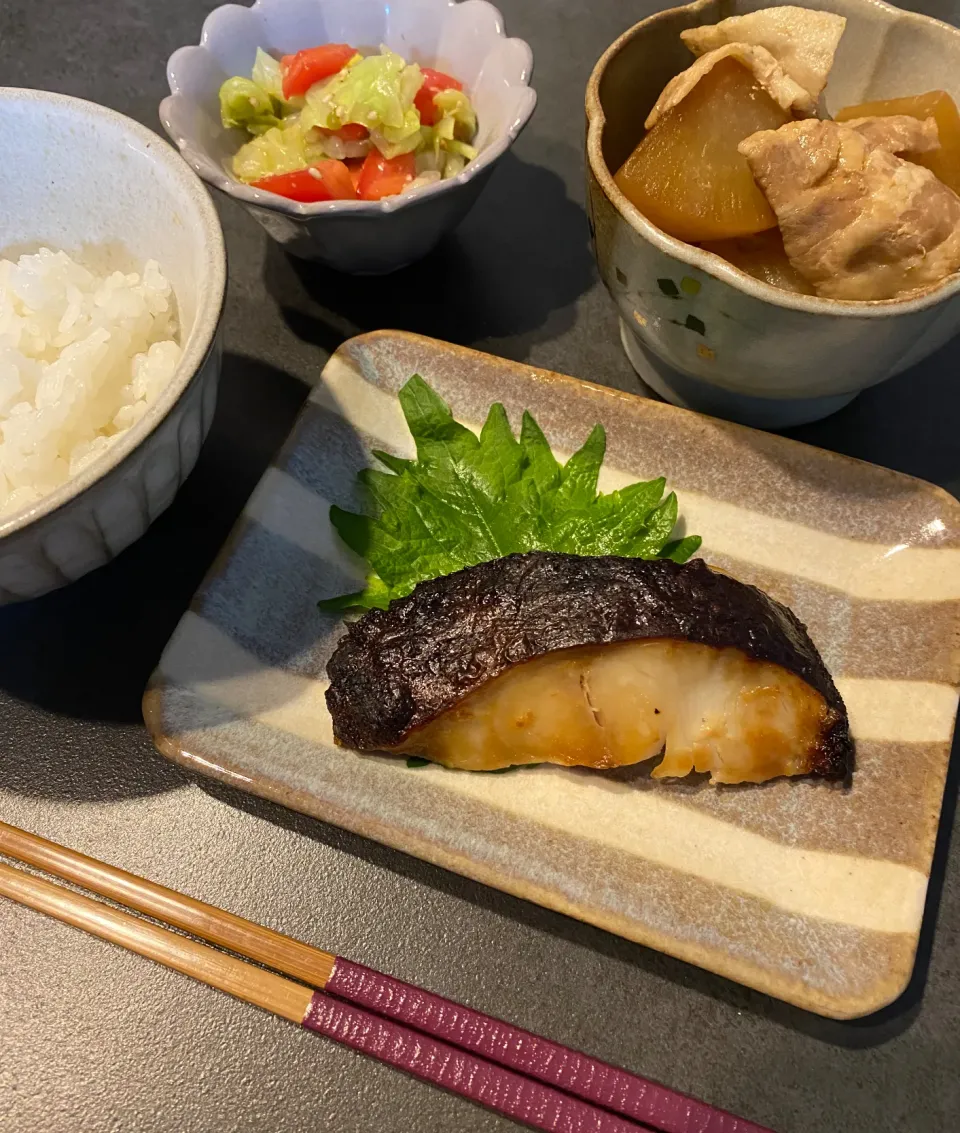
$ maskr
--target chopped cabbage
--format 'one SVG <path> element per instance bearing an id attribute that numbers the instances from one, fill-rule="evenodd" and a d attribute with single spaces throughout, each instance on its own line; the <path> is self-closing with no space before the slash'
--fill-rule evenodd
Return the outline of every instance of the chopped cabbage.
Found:
<path id="1" fill-rule="evenodd" d="M 357 141 L 345 141 L 334 134 L 321 134 L 315 138 L 316 145 L 321 148 L 327 157 L 336 160 L 364 158 L 370 150 L 371 144 L 369 139 Z M 312 143 L 314 139 L 314 134 L 308 135 Z"/>
<path id="2" fill-rule="evenodd" d="M 433 127 L 422 127 L 423 151 L 432 151 L 434 159 L 433 168 L 441 169 L 446 179 L 459 173 L 465 163 L 474 159 L 479 151 L 468 142 L 475 136 L 477 125 L 476 115 L 468 97 L 462 92 L 451 88 L 434 95 L 434 102 L 442 115 Z M 449 158 L 454 156 L 459 159 L 450 165 Z M 463 165 L 458 160 L 463 158 Z"/>
<path id="3" fill-rule="evenodd" d="M 402 57 L 384 48 L 380 54 L 361 59 L 322 84 L 316 84 L 307 94 L 302 120 L 304 129 L 317 128 L 336 130 L 349 123 L 359 124 L 370 130 L 374 143 L 387 158 L 414 151 L 420 144 L 420 118 L 412 102 L 423 81 L 419 65 L 406 65 Z"/>
<path id="4" fill-rule="evenodd" d="M 479 151 L 474 147 L 464 142 L 455 140 L 445 143 L 445 149 L 448 154 L 462 156 L 467 163 L 477 157 Z"/>
<path id="5" fill-rule="evenodd" d="M 455 138 L 461 141 L 470 142 L 475 135 L 477 128 L 477 118 L 470 100 L 464 92 L 452 88 L 440 92 L 434 96 L 434 104 L 441 112 L 441 117 L 434 127 L 442 140 L 450 141 Z"/>
<path id="6" fill-rule="evenodd" d="M 423 143 L 419 114 L 414 107 L 406 112 L 404 124 L 397 128 L 387 126 L 371 129 L 371 141 L 386 158 L 391 159 L 402 154 L 416 151 Z"/>
<path id="7" fill-rule="evenodd" d="M 335 111 L 324 98 L 325 89 L 336 81 L 339 76 L 334 76 L 322 83 L 314 84 L 305 96 L 305 105 L 300 117 L 301 123 L 304 130 L 318 128 L 330 131 L 338 129 L 340 125 Z"/>
<path id="8" fill-rule="evenodd" d="M 327 156 L 340 159 L 363 156 L 373 146 L 389 160 L 406 153 L 416 153 L 418 174 L 450 178 L 478 155 L 471 143 L 477 131 L 477 117 L 467 94 L 455 89 L 441 91 L 433 99 L 441 115 L 434 126 L 422 125 L 414 100 L 424 81 L 420 68 L 383 46 L 379 55 L 355 55 L 338 73 L 312 87 L 305 95 L 289 100 L 283 99 L 281 63 L 259 48 L 250 79 L 236 77 L 225 81 L 219 93 L 223 125 L 241 127 L 253 136 L 232 159 L 233 175 L 246 182 L 302 169 Z M 348 141 L 333 135 L 347 124 L 360 124 L 370 131 L 369 139 Z"/>
<path id="9" fill-rule="evenodd" d="M 279 61 L 258 47 L 256 56 L 251 75 L 253 81 L 279 103 L 284 103 L 282 84 L 282 78 Z"/>
<path id="10" fill-rule="evenodd" d="M 449 179 L 455 177 L 465 168 L 466 162 L 465 158 L 459 154 L 451 153 L 446 155 L 443 171 L 443 179 Z"/>
<path id="11" fill-rule="evenodd" d="M 440 181 L 442 176 L 439 170 L 429 170 L 421 173 L 402 190 L 403 194 L 412 191 Z"/>
<path id="12" fill-rule="evenodd" d="M 223 83 L 219 92 L 221 119 L 225 128 L 240 127 L 255 135 L 261 134 L 280 124 L 280 119 L 276 112 L 274 103 L 269 93 L 252 80 L 241 77 L 232 77 Z"/>
<path id="13" fill-rule="evenodd" d="M 432 139 L 427 139 L 426 148 L 419 150 L 416 155 L 416 169 L 418 174 L 435 171 L 441 173 L 445 158 L 438 152 L 434 152 Z M 425 134 L 430 128 L 424 128 Z"/>
<path id="14" fill-rule="evenodd" d="M 322 146 L 307 141 L 297 121 L 282 127 L 274 127 L 242 146 L 233 159 L 233 173 L 241 181 L 250 182 L 278 174 L 293 172 L 307 167 L 325 156 Z"/>
<path id="15" fill-rule="evenodd" d="M 381 54 L 367 57 L 348 70 L 339 72 L 340 81 L 332 86 L 327 97 L 335 109 L 341 124 L 356 123 L 369 127 L 376 125 L 382 129 L 401 130 L 408 126 L 408 111 L 413 109 L 413 100 L 422 83 L 420 68 L 415 64 L 408 66 L 402 58 L 394 52 L 384 49 Z"/>

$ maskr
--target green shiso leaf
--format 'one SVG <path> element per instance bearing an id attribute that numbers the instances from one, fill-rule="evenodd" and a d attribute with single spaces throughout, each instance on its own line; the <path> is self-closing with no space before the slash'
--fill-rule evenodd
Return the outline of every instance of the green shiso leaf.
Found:
<path id="1" fill-rule="evenodd" d="M 369 502 L 366 513 L 357 514 L 332 506 L 330 520 L 345 544 L 368 564 L 369 571 L 362 591 L 322 601 L 322 610 L 387 608 L 392 600 L 410 594 L 418 583 L 516 552 L 543 550 L 586 555 L 614 555 L 687 561 L 701 545 L 699 535 L 671 540 L 679 513 L 675 494 L 664 496 L 665 480 L 642 481 L 604 495 L 596 490 L 605 452 L 605 432 L 597 424 L 581 447 L 562 467 L 554 456 L 545 436 L 529 412 L 523 415 L 519 438 L 514 436 L 502 404 L 492 405 L 479 437 L 454 419 L 449 407 L 417 374 L 399 392 L 400 404 L 416 446 L 416 460 L 405 460 L 380 451 L 373 454 L 387 471 L 368 469 L 359 474 Z"/>

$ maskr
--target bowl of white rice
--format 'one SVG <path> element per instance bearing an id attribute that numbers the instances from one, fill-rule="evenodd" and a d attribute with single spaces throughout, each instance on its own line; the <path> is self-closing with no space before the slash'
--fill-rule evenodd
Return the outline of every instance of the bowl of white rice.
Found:
<path id="1" fill-rule="evenodd" d="M 201 182 L 170 146 L 140 124 L 95 104 L 53 93 L 0 87 L 0 404 L 0 603 L 38 596 L 101 566 L 140 536 L 171 501 L 194 464 L 213 415 L 220 363 L 218 330 L 225 288 L 225 252 L 218 217 Z"/>

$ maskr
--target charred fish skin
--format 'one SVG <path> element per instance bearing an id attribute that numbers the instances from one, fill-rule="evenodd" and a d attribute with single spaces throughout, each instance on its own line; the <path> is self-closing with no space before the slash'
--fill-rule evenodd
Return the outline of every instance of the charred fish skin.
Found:
<path id="1" fill-rule="evenodd" d="M 682 565 L 670 560 L 580 556 L 550 552 L 530 552 L 497 559 L 419 584 L 410 596 L 393 602 L 388 610 L 371 610 L 348 628 L 327 665 L 330 684 L 326 696 L 337 743 L 359 750 L 390 748 L 508 669 L 546 654 L 582 646 L 659 639 L 685 641 L 719 649 L 735 648 L 753 660 L 770 662 L 799 677 L 824 698 L 831 720 L 811 761 L 809 774 L 832 780 L 849 780 L 854 756 L 846 711 L 839 693 L 805 628 L 793 612 L 757 588 L 710 569 L 701 558 Z"/>

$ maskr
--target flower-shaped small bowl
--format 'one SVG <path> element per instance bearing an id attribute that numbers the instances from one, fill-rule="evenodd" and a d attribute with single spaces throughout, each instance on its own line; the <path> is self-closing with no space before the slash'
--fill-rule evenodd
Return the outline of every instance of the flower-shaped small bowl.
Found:
<path id="1" fill-rule="evenodd" d="M 270 235 L 294 254 L 355 274 L 384 274 L 421 258 L 468 213 L 498 161 L 517 137 L 535 109 L 536 95 L 529 85 L 533 56 L 526 42 L 505 36 L 501 14 L 485 0 L 259 0 L 251 8 L 228 4 L 214 10 L 205 20 L 199 46 L 182 47 L 171 56 L 166 69 L 171 93 L 160 105 L 160 120 L 185 159 L 203 179 L 244 204 Z M 218 89 L 230 75 L 249 75 L 258 46 L 274 54 L 289 53 L 328 42 L 348 42 L 365 52 L 385 45 L 409 60 L 453 74 L 462 81 L 477 110 L 479 155 L 455 178 L 378 201 L 334 201 L 304 205 L 246 186 L 230 176 L 226 165 L 245 137 L 238 130 L 224 130 L 219 119 Z"/>
<path id="2" fill-rule="evenodd" d="M 665 234 L 638 211 L 617 187 L 612 176 L 640 139 L 644 119 L 665 83 L 694 59 L 680 39 L 680 31 L 744 12 L 775 6 L 783 0 L 698 0 L 641 20 L 610 46 L 595 67 L 586 89 L 588 199 L 600 274 L 620 310 L 622 343 L 630 361 L 645 382 L 672 403 L 762 428 L 784 427 L 824 417 L 851 401 L 860 391 L 916 364 L 960 331 L 960 275 L 955 275 L 911 299 L 855 302 L 792 294 L 749 276 L 716 255 Z M 944 89 L 960 102 L 960 31 L 934 19 L 896 8 L 880 0 L 806 0 L 805 7 L 828 9 L 848 21 L 825 93 L 828 111 L 865 101 Z"/>

